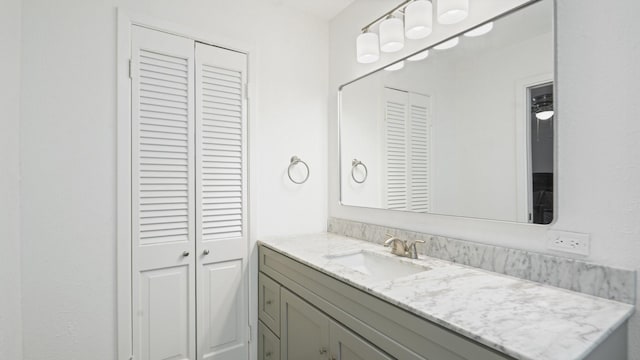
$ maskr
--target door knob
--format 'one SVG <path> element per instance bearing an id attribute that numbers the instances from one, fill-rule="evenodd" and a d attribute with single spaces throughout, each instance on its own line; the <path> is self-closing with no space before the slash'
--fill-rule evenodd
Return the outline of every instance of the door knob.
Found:
<path id="1" fill-rule="evenodd" d="M 189 251 L 183 251 L 182 255 L 185 257 L 189 256 L 190 252 L 189 254 Z"/>
<path id="2" fill-rule="evenodd" d="M 207 249 L 204 249 L 203 251 L 203 255 L 207 255 L 211 252 Z"/>

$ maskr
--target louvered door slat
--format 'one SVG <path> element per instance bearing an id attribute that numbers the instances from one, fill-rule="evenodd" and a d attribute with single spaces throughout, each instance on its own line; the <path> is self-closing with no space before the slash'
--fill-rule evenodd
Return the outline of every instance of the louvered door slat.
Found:
<path id="1" fill-rule="evenodd" d="M 145 122 L 171 114 L 173 124 L 183 123 L 183 126 L 164 127 L 164 137 L 159 137 L 156 131 L 143 127 L 139 128 L 138 136 L 139 150 L 138 160 L 140 178 L 150 172 L 161 172 L 165 177 L 170 171 L 172 180 L 188 183 L 190 176 L 190 169 L 187 160 L 189 156 L 189 135 L 180 129 L 188 128 L 190 104 L 187 96 L 147 96 L 163 88 L 161 84 L 148 86 L 142 81 L 139 88 L 139 110 Z M 190 82 L 188 71 L 189 62 L 188 58 L 182 58 L 144 50 L 140 50 L 140 57 L 138 68 L 141 79 L 151 78 L 162 79 L 186 88 Z M 140 201 L 141 205 L 154 204 L 190 204 L 188 191 L 176 192 L 174 187 L 140 182 L 139 187 Z M 189 241 L 188 237 L 190 225 L 188 219 L 167 216 L 164 220 L 172 225 L 164 230 L 157 227 L 140 226 L 140 235 L 142 239 L 152 238 L 155 243 L 165 241 Z M 171 93 L 173 86 L 163 91 Z M 180 159 L 175 159 L 167 154 L 172 154 Z M 139 215 L 144 216 L 144 210 Z M 154 236 L 149 236 L 148 232 Z M 163 235 L 167 236 L 166 240 Z"/>

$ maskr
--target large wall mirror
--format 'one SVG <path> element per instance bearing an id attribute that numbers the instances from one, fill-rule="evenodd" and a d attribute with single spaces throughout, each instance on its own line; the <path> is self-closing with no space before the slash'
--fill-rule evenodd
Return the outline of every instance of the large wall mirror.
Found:
<path id="1" fill-rule="evenodd" d="M 451 41 L 346 84 L 340 87 L 340 117 L 341 203 L 346 205 L 540 224 L 550 224 L 554 217 L 554 174 L 555 164 L 554 67 L 553 0 L 540 0 L 496 18 L 489 32 L 479 36 L 473 33 L 459 34 L 457 46 L 447 48 Z"/>

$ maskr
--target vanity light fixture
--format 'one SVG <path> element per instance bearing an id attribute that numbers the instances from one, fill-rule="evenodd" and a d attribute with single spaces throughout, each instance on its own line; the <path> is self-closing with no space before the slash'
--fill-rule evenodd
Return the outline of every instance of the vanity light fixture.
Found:
<path id="1" fill-rule="evenodd" d="M 402 69 L 404 66 L 404 61 L 401 61 L 394 64 L 388 66 L 384 68 L 384 70 L 389 71 L 394 71 Z"/>
<path id="2" fill-rule="evenodd" d="M 421 39 L 426 37 L 432 33 L 433 27 L 432 21 L 433 13 L 433 6 L 431 2 L 426 0 L 416 0 L 408 4 L 404 10 L 405 34 L 408 39 Z"/>
<path id="3" fill-rule="evenodd" d="M 465 33 L 464 32 L 464 36 L 469 37 L 476 37 L 481 36 L 490 32 L 493 28 L 494 24 L 492 21 L 481 26 L 475 28 Z"/>
<path id="4" fill-rule="evenodd" d="M 380 45 L 380 50 L 383 52 L 390 53 L 400 51 L 404 46 L 404 36 L 403 21 L 399 18 L 389 17 L 380 23 L 379 29 Z"/>
<path id="5" fill-rule="evenodd" d="M 449 40 L 435 46 L 434 49 L 441 50 L 451 49 L 452 48 L 458 45 L 459 41 L 459 37 L 456 37 Z"/>
<path id="6" fill-rule="evenodd" d="M 367 31 L 359 35 L 357 39 L 356 49 L 357 53 L 357 62 L 365 64 L 376 62 L 380 56 L 378 44 L 379 43 L 378 34 Z"/>
<path id="7" fill-rule="evenodd" d="M 412 56 L 406 59 L 409 61 L 419 61 L 425 59 L 429 56 L 429 50 L 425 50 Z"/>
<path id="8" fill-rule="evenodd" d="M 466 19 L 469 13 L 469 0 L 438 0 L 437 7 L 437 14 L 438 22 L 441 24 L 449 25 L 458 23 Z"/>
<path id="9" fill-rule="evenodd" d="M 432 0 L 404 0 L 404 1 L 363 27 L 362 32 L 357 38 L 356 43 L 357 61 L 360 63 L 371 63 L 377 61 L 380 56 L 380 52 L 390 53 L 399 51 L 404 47 L 405 39 L 405 34 L 408 39 L 421 39 L 431 34 L 433 27 L 433 9 Z M 373 49 L 373 41 L 375 35 L 378 39 L 377 50 Z M 378 34 L 369 31 L 378 24 Z"/>

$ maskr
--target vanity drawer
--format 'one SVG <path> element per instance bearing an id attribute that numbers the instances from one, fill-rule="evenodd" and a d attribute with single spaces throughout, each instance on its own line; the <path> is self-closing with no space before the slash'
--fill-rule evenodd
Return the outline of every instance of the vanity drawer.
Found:
<path id="1" fill-rule="evenodd" d="M 259 279 L 258 283 L 259 289 L 259 318 L 276 336 L 280 336 L 280 285 L 269 277 L 259 272 Z"/>
<path id="2" fill-rule="evenodd" d="M 278 337 L 261 321 L 259 321 L 258 330 L 258 360 L 280 360 L 280 341 Z"/>

